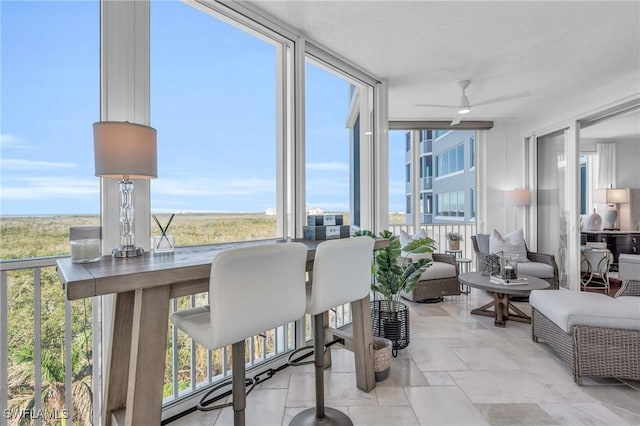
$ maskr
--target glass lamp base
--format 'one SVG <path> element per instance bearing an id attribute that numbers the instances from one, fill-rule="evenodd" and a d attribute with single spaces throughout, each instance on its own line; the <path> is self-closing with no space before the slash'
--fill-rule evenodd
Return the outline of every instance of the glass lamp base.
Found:
<path id="1" fill-rule="evenodd" d="M 129 247 L 124 247 L 114 248 L 112 251 L 112 257 L 120 258 L 131 257 L 135 257 L 143 255 L 145 251 L 140 247 L 136 247 L 133 246 Z"/>

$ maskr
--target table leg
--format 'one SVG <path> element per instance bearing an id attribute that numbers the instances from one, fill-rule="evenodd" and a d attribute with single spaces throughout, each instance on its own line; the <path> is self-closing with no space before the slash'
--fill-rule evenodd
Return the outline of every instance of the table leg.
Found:
<path id="1" fill-rule="evenodd" d="M 127 387 L 129 375 L 129 366 L 131 346 L 131 340 L 134 304 L 134 291 L 115 294 L 115 310 L 112 327 L 112 333 L 111 344 L 107 360 L 107 375 L 106 379 L 103 412 L 102 416 L 105 426 L 111 426 L 111 413 L 125 407 L 126 405 Z"/>
<path id="2" fill-rule="evenodd" d="M 127 407 L 125 421 L 125 425 L 156 425 L 161 423 L 162 398 L 166 355 L 170 292 L 169 286 L 136 290 L 133 317 L 131 353 L 129 368 L 129 379 L 127 393 Z"/>
<path id="3" fill-rule="evenodd" d="M 508 318 L 508 296 L 498 293 L 493 293 L 494 297 L 494 306 L 495 318 L 494 325 L 498 327 L 505 327 L 505 323 Z"/>
<path id="4" fill-rule="evenodd" d="M 368 294 L 365 298 L 352 302 L 351 305 L 353 322 L 352 325 L 354 349 L 355 367 L 357 387 L 365 392 L 369 392 L 375 388 L 375 377 L 373 361 L 373 346 L 370 301 Z"/>
<path id="5" fill-rule="evenodd" d="M 526 323 L 531 323 L 531 318 L 510 302 L 508 294 L 493 293 L 494 300 L 482 306 L 471 311 L 472 314 L 486 316 L 494 318 L 494 325 L 498 327 L 505 327 L 506 321 L 509 320 Z M 494 310 L 489 310 L 492 306 Z"/>

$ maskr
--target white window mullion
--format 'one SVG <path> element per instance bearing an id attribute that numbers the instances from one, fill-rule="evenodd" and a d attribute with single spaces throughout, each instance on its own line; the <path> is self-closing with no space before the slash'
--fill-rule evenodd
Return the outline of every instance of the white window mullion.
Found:
<path id="1" fill-rule="evenodd" d="M 101 112 L 100 116 L 102 121 L 128 121 L 150 126 L 150 96 L 149 92 L 150 70 L 150 6 L 148 1 L 101 1 Z M 103 312 L 98 325 L 95 320 L 92 326 L 94 333 L 101 330 L 102 340 L 101 351 L 94 351 L 94 366 L 102 366 L 101 370 L 95 367 L 93 377 L 94 395 L 101 395 L 103 383 L 102 378 L 107 378 L 109 368 L 108 361 L 111 350 L 111 327 L 115 306 L 115 298 L 111 296 L 94 297 L 94 311 Z M 103 253 L 108 253 L 119 244 L 119 192 L 117 179 L 103 179 L 101 181 L 101 217 Z M 148 250 L 150 237 L 150 181 L 136 180 L 134 200 L 136 244 Z M 95 424 L 101 424 L 104 420 L 101 415 L 102 407 L 94 411 Z"/>

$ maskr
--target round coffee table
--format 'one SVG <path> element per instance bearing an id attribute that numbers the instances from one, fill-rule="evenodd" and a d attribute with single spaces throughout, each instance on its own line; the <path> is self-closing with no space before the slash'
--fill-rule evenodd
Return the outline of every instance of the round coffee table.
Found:
<path id="1" fill-rule="evenodd" d="M 528 296 L 532 290 L 547 289 L 550 285 L 547 281 L 534 277 L 526 276 L 528 282 L 526 284 L 510 285 L 498 284 L 490 282 L 490 277 L 483 275 L 479 272 L 470 272 L 459 275 L 460 282 L 468 286 L 487 291 L 493 295 L 494 299 L 493 301 L 471 311 L 472 314 L 487 316 L 495 318 L 494 325 L 500 327 L 505 327 L 506 320 L 511 320 L 526 323 L 531 323 L 531 318 L 509 302 L 509 297 L 514 295 L 523 296 Z M 494 310 L 490 310 L 491 306 Z"/>

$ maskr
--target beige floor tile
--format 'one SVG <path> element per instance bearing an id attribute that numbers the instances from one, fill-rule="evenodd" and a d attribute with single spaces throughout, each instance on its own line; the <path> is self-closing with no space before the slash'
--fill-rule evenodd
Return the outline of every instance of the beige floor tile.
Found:
<path id="1" fill-rule="evenodd" d="M 355 373 L 334 373 L 325 371 L 324 377 L 325 395 L 326 406 L 343 406 L 376 405 L 377 401 L 375 392 L 367 393 L 358 389 L 356 385 Z M 296 374 L 291 376 L 289 390 L 286 401 L 286 407 L 315 406 L 315 376 L 312 374 Z"/>
<path id="2" fill-rule="evenodd" d="M 539 406 L 536 404 L 476 404 L 475 406 L 478 410 L 491 425 L 496 426 L 510 426 L 514 425 L 531 426 L 558 425 L 559 423 Z"/>
<path id="3" fill-rule="evenodd" d="M 559 396 L 554 393 L 549 387 L 540 383 L 523 371 L 503 371 L 498 373 L 494 371 L 455 371 L 450 373 L 460 388 L 471 401 L 475 404 L 533 403 L 556 402 Z"/>
<path id="4" fill-rule="evenodd" d="M 403 357 L 393 358 L 392 357 L 390 370 L 388 378 L 376 384 L 376 388 L 387 387 L 398 387 L 400 388 L 408 386 L 424 386 L 428 384 L 423 374 L 411 357 L 407 355 Z"/>
<path id="5" fill-rule="evenodd" d="M 375 391 L 377 396 L 378 405 L 382 407 L 399 406 L 409 406 L 409 402 L 404 391 L 403 391 L 402 387 L 376 387 Z"/>
<path id="6" fill-rule="evenodd" d="M 259 390 L 254 390 L 247 399 L 245 414 L 246 425 L 277 426 L 281 425 L 284 413 L 284 406 L 287 394 L 287 389 L 263 389 Z M 234 422 L 233 419 L 233 411 L 230 406 L 221 410 L 220 414 L 214 426 L 232 426 Z"/>
<path id="7" fill-rule="evenodd" d="M 408 350 L 416 364 L 421 371 L 437 371 L 464 370 L 468 369 L 464 363 L 456 356 L 454 352 L 438 339 L 416 339 L 411 342 Z"/>
<path id="8" fill-rule="evenodd" d="M 403 426 L 418 426 L 418 421 L 413 411 L 408 407 L 349 407 L 349 415 L 355 426 L 382 426 L 386 425 Z"/>
<path id="9" fill-rule="evenodd" d="M 472 348 L 452 348 L 452 350 L 470 370 L 494 370 L 498 371 L 511 370 L 519 370 L 520 368 L 518 364 L 500 350 L 493 348 L 482 348 L 474 347 Z"/>
<path id="10" fill-rule="evenodd" d="M 594 425 L 609 426 L 637 426 L 637 423 L 630 423 L 600 403 L 595 402 L 591 403 L 567 404 L 542 403 L 538 405 L 551 416 L 561 425 Z"/>
<path id="11" fill-rule="evenodd" d="M 420 425 L 470 425 L 479 426 L 488 424 L 480 413 L 461 391 L 458 387 L 452 386 L 436 386 L 432 387 L 421 387 L 405 388 L 408 398 L 415 413 L 418 418 Z"/>
<path id="12" fill-rule="evenodd" d="M 422 373 L 427 380 L 427 381 L 430 386 L 455 386 L 456 384 L 455 380 L 451 376 L 448 372 L 435 372 L 427 371 Z"/>

